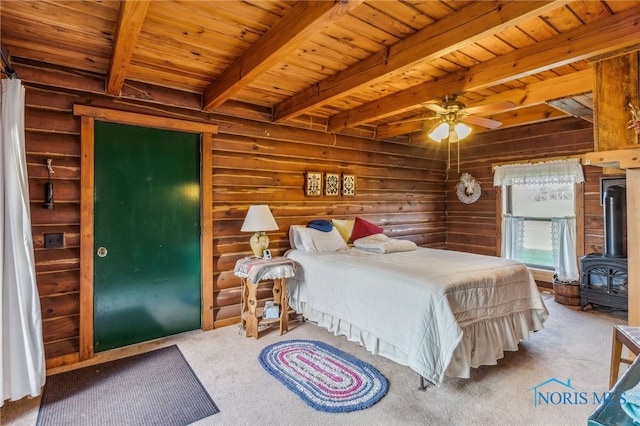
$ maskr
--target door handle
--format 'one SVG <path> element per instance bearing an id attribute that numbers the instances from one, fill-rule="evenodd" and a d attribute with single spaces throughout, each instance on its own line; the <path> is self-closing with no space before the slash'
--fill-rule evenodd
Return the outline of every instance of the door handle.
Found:
<path id="1" fill-rule="evenodd" d="M 97 253 L 98 257 L 102 257 L 100 258 L 106 257 L 106 256 L 108 252 L 107 248 L 103 247 L 99 247 L 97 250 Z"/>

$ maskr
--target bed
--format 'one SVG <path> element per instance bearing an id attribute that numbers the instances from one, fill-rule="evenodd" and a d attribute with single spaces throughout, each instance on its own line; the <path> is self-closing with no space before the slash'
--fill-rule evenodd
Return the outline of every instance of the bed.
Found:
<path id="1" fill-rule="evenodd" d="M 361 240 L 380 239 L 389 244 L 349 247 L 337 231 L 325 232 L 294 224 L 290 229 L 291 248 L 285 255 L 297 263 L 296 276 L 289 279 L 289 304 L 307 319 L 332 332 L 364 346 L 370 351 L 413 369 L 423 378 L 439 386 L 445 376 L 470 378 L 470 369 L 483 365 L 495 365 L 506 351 L 517 351 L 520 340 L 529 338 L 530 332 L 542 329 L 548 314 L 535 282 L 527 268 L 519 262 L 496 257 L 417 247 L 411 242 L 388 238 L 379 233 Z"/>

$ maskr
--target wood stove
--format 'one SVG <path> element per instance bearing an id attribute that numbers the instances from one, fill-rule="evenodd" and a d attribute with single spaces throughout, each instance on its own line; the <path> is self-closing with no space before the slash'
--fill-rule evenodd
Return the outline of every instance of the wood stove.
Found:
<path id="1" fill-rule="evenodd" d="M 584 256 L 580 259 L 582 268 L 580 288 L 580 305 L 583 309 L 588 303 L 605 306 L 618 309 L 627 310 L 628 306 L 628 283 L 627 262 L 627 258 L 612 258 L 602 254 L 595 253 Z"/>
<path id="2" fill-rule="evenodd" d="M 581 258 L 580 305 L 583 309 L 587 304 L 601 305 L 622 310 L 628 310 L 628 281 L 627 260 L 624 255 L 624 209 L 625 187 L 615 185 L 609 187 L 604 193 L 605 243 L 605 254 L 595 253 L 589 254 Z"/>

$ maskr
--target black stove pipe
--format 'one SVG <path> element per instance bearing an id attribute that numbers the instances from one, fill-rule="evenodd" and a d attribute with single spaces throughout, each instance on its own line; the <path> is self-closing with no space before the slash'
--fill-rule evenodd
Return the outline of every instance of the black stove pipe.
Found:
<path id="1" fill-rule="evenodd" d="M 615 185 L 606 189 L 604 196 L 605 241 L 605 256 L 618 257 L 624 257 L 623 248 L 624 219 L 623 215 L 625 194 L 625 188 L 621 186 Z"/>

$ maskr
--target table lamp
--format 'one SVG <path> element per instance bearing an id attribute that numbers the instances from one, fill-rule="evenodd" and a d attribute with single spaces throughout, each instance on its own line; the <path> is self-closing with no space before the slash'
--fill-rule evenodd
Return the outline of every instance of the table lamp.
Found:
<path id="1" fill-rule="evenodd" d="M 262 257 L 264 251 L 269 247 L 269 238 L 264 231 L 279 230 L 278 226 L 268 206 L 266 205 L 253 205 L 250 206 L 242 226 L 241 228 L 241 232 L 255 232 L 250 239 L 250 245 L 253 252 L 256 257 Z"/>

